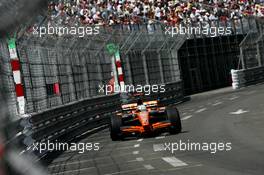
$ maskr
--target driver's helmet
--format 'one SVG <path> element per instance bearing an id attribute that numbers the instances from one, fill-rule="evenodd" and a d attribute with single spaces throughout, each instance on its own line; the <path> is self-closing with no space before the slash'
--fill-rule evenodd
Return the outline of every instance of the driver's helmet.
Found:
<path id="1" fill-rule="evenodd" d="M 143 105 L 143 100 L 140 98 L 137 99 L 137 104 L 138 106 Z"/>
<path id="2" fill-rule="evenodd" d="M 146 111 L 147 109 L 145 105 L 138 105 L 138 107 L 137 107 L 139 111 Z"/>

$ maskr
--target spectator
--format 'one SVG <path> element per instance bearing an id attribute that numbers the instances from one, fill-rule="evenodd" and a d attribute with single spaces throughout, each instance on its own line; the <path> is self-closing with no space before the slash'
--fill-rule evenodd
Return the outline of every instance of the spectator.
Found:
<path id="1" fill-rule="evenodd" d="M 146 19 L 155 20 L 173 25 L 178 25 L 181 21 L 186 22 L 190 21 L 194 23 L 212 21 L 220 19 L 223 23 L 229 19 L 236 19 L 252 15 L 260 17 L 264 17 L 264 2 L 255 0 L 224 0 L 220 1 L 216 0 L 157 0 L 107 0 L 61 0 L 58 2 L 50 2 L 48 7 L 50 19 L 53 20 L 59 19 L 66 23 L 77 16 L 79 22 L 83 24 L 95 25 L 133 24 L 137 24 L 141 22 L 147 22 Z M 144 20 L 137 20 L 140 18 Z"/>

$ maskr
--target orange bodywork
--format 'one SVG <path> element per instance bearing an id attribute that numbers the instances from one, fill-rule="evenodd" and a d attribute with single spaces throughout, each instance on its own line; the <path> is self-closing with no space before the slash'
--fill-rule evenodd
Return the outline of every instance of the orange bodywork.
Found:
<path id="1" fill-rule="evenodd" d="M 149 115 L 149 111 L 145 111 L 143 112 L 135 113 L 137 117 L 133 120 L 139 120 L 139 121 L 141 125 L 139 126 L 125 126 L 121 128 L 121 131 L 124 133 L 147 133 L 152 132 L 159 129 L 166 128 L 172 125 L 171 124 L 171 123 L 167 121 L 158 122 L 151 124 L 150 122 L 151 116 Z"/>

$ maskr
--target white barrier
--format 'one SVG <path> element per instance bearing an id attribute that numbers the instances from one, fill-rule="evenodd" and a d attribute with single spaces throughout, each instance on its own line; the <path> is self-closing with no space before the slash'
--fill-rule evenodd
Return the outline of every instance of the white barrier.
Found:
<path id="1" fill-rule="evenodd" d="M 245 82 L 246 82 L 244 78 L 245 76 L 244 71 L 242 70 L 236 70 L 232 69 L 231 71 L 232 81 L 232 85 L 233 89 L 238 89 L 245 86 Z"/>
<path id="2" fill-rule="evenodd" d="M 255 85 L 260 83 L 264 83 L 264 67 L 256 67 L 254 68 L 238 70 L 231 70 L 232 80 L 233 83 L 232 84 L 233 89 L 239 89 L 239 88 L 251 85 Z"/>

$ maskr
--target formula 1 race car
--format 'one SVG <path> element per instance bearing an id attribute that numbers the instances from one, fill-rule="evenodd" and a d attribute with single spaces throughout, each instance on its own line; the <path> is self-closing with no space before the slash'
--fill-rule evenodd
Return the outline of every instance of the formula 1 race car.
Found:
<path id="1" fill-rule="evenodd" d="M 127 136 L 133 136 L 137 134 L 140 135 L 148 135 L 158 132 L 156 131 L 167 130 L 172 134 L 180 133 L 182 128 L 181 123 L 180 116 L 177 108 L 167 107 L 161 106 L 158 104 L 158 100 L 142 102 L 144 101 L 140 98 L 139 98 L 136 103 L 133 103 L 122 105 L 122 112 L 116 114 L 111 117 L 110 128 L 110 136 L 113 141 L 119 140 Z"/>

